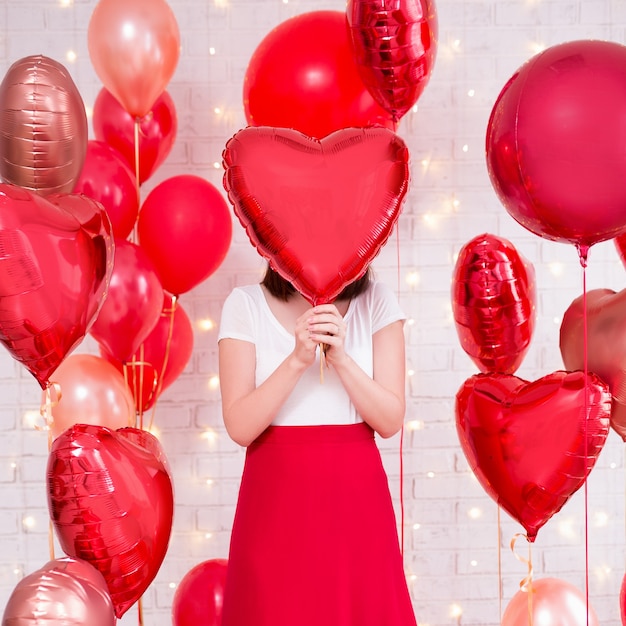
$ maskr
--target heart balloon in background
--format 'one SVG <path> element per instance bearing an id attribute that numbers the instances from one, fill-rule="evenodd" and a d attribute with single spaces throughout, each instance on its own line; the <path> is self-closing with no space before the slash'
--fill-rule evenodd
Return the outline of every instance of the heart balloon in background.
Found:
<path id="1" fill-rule="evenodd" d="M 47 474 L 48 501 L 50 516 L 62 549 L 69 556 L 87 561 L 104 576 L 115 610 L 118 619 L 141 597 L 158 572 L 167 551 L 173 516 L 173 488 L 165 456 L 157 439 L 146 431 L 129 428 L 113 431 L 102 426 L 77 424 L 53 440 L 48 461 Z"/>
<path id="2" fill-rule="evenodd" d="M 41 55 L 26 57 L 15 62 L 9 69 L 0 85 L 0 178 L 6 183 L 11 183 L 42 195 L 71 193 L 82 169 L 87 149 L 88 129 L 86 114 L 82 98 L 68 71 L 57 61 Z"/>
<path id="3" fill-rule="evenodd" d="M 460 250 L 453 274 L 452 289 L 452 307 L 458 337 L 464 350 L 483 373 L 496 372 L 512 374 L 517 370 L 528 350 L 534 332 L 536 313 L 536 289 L 534 267 L 522 257 L 508 240 L 486 233 L 472 239 Z"/>
<path id="4" fill-rule="evenodd" d="M 594 466 L 608 436 L 611 398 L 607 385 L 593 374 L 557 371 L 530 383 L 514 376 L 499 374 L 479 374 L 469 378 L 456 393 L 456 425 L 461 446 L 472 470 L 482 487 L 497 503 L 525 528 L 529 542 L 534 542 L 538 531 L 568 500 L 583 484 Z"/>
<path id="5" fill-rule="evenodd" d="M 352 49 L 361 78 L 376 102 L 389 112 L 396 123 L 415 104 L 427 85 L 435 63 L 437 43 L 438 23 L 435 5 L 432 0 L 407 0 L 403 2 L 390 3 L 383 0 L 348 0 L 346 12 Z"/>
<path id="6" fill-rule="evenodd" d="M 95 136 L 99 140 L 106 143 L 118 152 L 135 175 L 138 164 L 139 172 L 139 182 L 143 183 L 157 170 L 170 153 L 177 134 L 177 116 L 174 102 L 168 92 L 164 91 L 156 100 L 148 113 L 138 120 L 128 113 L 111 93 L 102 87 L 94 103 L 92 122 Z"/>
<path id="7" fill-rule="evenodd" d="M 308 137 L 295 130 L 266 127 L 239 130 L 227 143 L 223 154 L 224 184 L 236 214 L 258 252 L 312 304 L 331 302 L 347 284 L 359 278 L 387 240 L 397 220 L 409 184 L 408 148 L 397 135 L 385 128 L 342 129 L 320 140 Z"/>
<path id="8" fill-rule="evenodd" d="M 243 96 L 245 117 L 249 125 L 292 128 L 312 137 L 321 138 L 335 131 L 349 127 L 367 127 L 377 125 L 393 128 L 394 124 L 390 114 L 376 102 L 361 79 L 352 51 L 344 11 L 326 11 L 309 12 L 294 16 L 275 27 L 260 43 L 251 57 L 244 77 Z"/>
<path id="9" fill-rule="evenodd" d="M 607 383 L 613 398 L 611 417 L 611 426 L 626 442 L 626 290 L 617 293 L 608 289 L 593 289 L 575 299 L 564 313 L 560 329 L 560 350 L 565 368 L 569 370 L 581 370 L 585 368 L 585 320 L 587 337 L 587 369 L 598 375 L 603 381 Z"/>
<path id="10" fill-rule="evenodd" d="M 116 620 L 111 599 L 103 576 L 87 562 L 77 559 L 66 557 L 50 561 L 41 568 L 23 578 L 14 589 L 5 608 L 2 620 L 2 626 L 38 626 L 45 622 L 57 626 L 75 626 L 79 624 L 89 624 L 89 626 L 115 626 Z"/>
<path id="11" fill-rule="evenodd" d="M 222 611 L 224 591 L 228 562 L 224 559 L 212 559 L 200 563 L 191 569 L 180 582 L 174 595 L 172 606 L 172 626 L 196 626 L 200 624 L 204 626 L 220 626 L 222 622 Z"/>
<path id="12" fill-rule="evenodd" d="M 626 134 L 626 45 L 598 40 L 580 40 L 552 46 L 529 60 L 511 77 L 497 98 L 488 123 L 486 141 L 487 166 L 492 185 L 508 213 L 523 226 L 535 234 L 551 240 L 573 243 L 587 248 L 594 243 L 616 237 L 626 229 L 626 156 L 622 139 Z"/>
<path id="13" fill-rule="evenodd" d="M 585 594 L 569 582 L 556 578 L 540 578 L 532 581 L 530 591 L 518 591 L 512 598 L 506 607 L 502 617 L 501 626 L 527 626 L 531 624 L 555 626 L 600 626 L 593 608 L 589 605 Z M 529 601 L 529 592 L 531 596 Z"/>
<path id="14" fill-rule="evenodd" d="M 0 298 L 2 302 L 0 313 L 0 340 L 15 359 L 29 370 L 44 390 L 50 376 L 63 360 L 84 338 L 102 306 L 112 271 L 114 246 L 108 218 L 102 206 L 82 195 L 53 195 L 45 198 L 14 185 L 0 184 Z"/>

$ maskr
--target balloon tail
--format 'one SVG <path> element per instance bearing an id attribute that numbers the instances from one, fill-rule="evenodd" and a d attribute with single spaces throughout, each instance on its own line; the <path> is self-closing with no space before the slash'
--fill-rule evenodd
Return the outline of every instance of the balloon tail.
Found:
<path id="1" fill-rule="evenodd" d="M 589 249 L 590 247 L 589 245 L 581 244 L 576 244 L 576 247 L 578 254 L 581 266 L 585 269 L 587 266 Z"/>
<path id="2" fill-rule="evenodd" d="M 534 592 L 532 583 L 533 577 L 532 554 L 532 544 L 527 535 L 516 533 L 513 537 L 510 543 L 511 550 L 517 560 L 527 565 L 527 574 L 519 583 L 520 590 L 527 593 L 528 605 L 528 622 L 529 626 L 533 626 L 533 611 L 532 596 Z M 516 553 L 515 548 L 516 540 L 521 537 L 527 538 L 528 546 L 528 557 L 527 559 Z"/>

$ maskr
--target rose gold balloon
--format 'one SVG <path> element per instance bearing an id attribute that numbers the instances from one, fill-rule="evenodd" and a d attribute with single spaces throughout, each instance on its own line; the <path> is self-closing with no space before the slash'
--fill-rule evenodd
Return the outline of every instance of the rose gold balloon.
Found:
<path id="1" fill-rule="evenodd" d="M 67 70 L 59 63 L 47 57 L 39 55 L 26 57 L 14 63 L 9 69 L 0 86 L 0 177 L 5 182 L 14 184 L 43 195 L 55 193 L 71 193 L 83 167 L 87 149 L 88 129 L 84 104 L 76 86 Z"/>
<path id="2" fill-rule="evenodd" d="M 22 579 L 11 594 L 2 619 L 2 626 L 37 626 L 43 623 L 59 626 L 77 626 L 87 624 L 91 626 L 115 626 L 116 620 L 112 603 L 104 577 L 90 564 L 81 560 L 65 557 L 48 562 L 45 566 Z"/>
<path id="3" fill-rule="evenodd" d="M 104 426 L 113 430 L 134 425 L 135 410 L 133 396 L 121 373 L 110 363 L 101 357 L 87 354 L 75 354 L 67 357 L 57 369 L 51 382 L 57 384 L 61 396 L 51 410 L 53 419 L 51 427 L 52 436 L 57 437 L 65 430 L 78 423 Z"/>
<path id="4" fill-rule="evenodd" d="M 587 292 L 586 297 L 587 329 L 587 369 L 602 378 L 609 387 L 613 398 L 611 414 L 611 426 L 626 442 L 626 290 L 617 293 L 609 289 L 596 289 Z M 564 314 L 560 331 L 560 350 L 565 367 L 569 370 L 584 369 L 584 316 L 585 312 L 584 297 L 583 294 L 573 301 Z"/>
<path id="5" fill-rule="evenodd" d="M 180 34 L 174 14 L 165 0 L 100 0 L 94 9 L 88 28 L 88 45 L 90 57 L 95 70 L 105 86 L 115 97 L 130 115 L 141 118 L 146 115 L 167 85 L 175 70 L 180 55 Z"/>

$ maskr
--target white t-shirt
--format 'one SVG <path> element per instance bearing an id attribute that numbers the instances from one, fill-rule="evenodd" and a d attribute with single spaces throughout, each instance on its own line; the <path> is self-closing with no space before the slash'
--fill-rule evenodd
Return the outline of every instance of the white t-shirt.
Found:
<path id="1" fill-rule="evenodd" d="M 268 304 L 260 284 L 235 288 L 224 302 L 218 339 L 231 338 L 253 343 L 256 348 L 256 385 L 260 385 L 294 349 L 295 338 L 275 317 Z M 352 424 L 362 421 L 351 402 L 337 375 L 332 368 L 325 367 L 321 375 L 318 350 L 317 361 L 306 370 L 274 420 L 272 425 L 315 425 Z M 373 376 L 373 360 L 372 335 L 391 323 L 405 319 L 394 294 L 385 283 L 374 281 L 365 292 L 352 300 L 344 317 L 347 327 L 345 342 L 345 350 L 368 375 Z"/>

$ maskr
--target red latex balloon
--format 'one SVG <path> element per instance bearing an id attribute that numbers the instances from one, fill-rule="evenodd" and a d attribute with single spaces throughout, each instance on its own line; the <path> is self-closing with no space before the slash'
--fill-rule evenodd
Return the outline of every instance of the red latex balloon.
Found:
<path id="1" fill-rule="evenodd" d="M 390 115 L 374 100 L 361 79 L 353 56 L 344 11 L 314 11 L 291 17 L 273 29 L 261 42 L 252 55 L 245 74 L 243 96 L 246 119 L 249 125 L 293 128 L 313 137 L 321 138 L 342 128 L 379 125 L 394 128 L 394 123 Z"/>
<path id="2" fill-rule="evenodd" d="M 116 620 L 112 603 L 105 581 L 101 574 L 86 561 L 66 557 L 52 560 L 36 571 L 21 579 L 13 591 L 5 608 L 2 620 L 2 626 L 36 626 L 42 622 L 62 626 L 75 626 L 79 624 L 88 624 L 92 626 L 115 626 Z"/>
<path id="3" fill-rule="evenodd" d="M 346 12 L 353 53 L 362 80 L 375 100 L 398 121 L 416 102 L 425 89 L 434 67 L 437 45 L 438 23 L 435 5 L 432 0 L 402 0 L 390 3 L 386 0 L 348 0 Z"/>
<path id="4" fill-rule="evenodd" d="M 118 360 L 101 348 L 101 355 L 116 366 L 125 376 L 134 398 L 137 412 L 141 414 L 153 407 L 160 396 L 182 373 L 191 357 L 193 349 L 193 329 L 189 318 L 179 302 L 174 303 L 170 294 L 165 294 L 161 316 L 156 325 L 134 355 L 125 363 Z"/>
<path id="5" fill-rule="evenodd" d="M 103 303 L 113 266 L 113 240 L 110 234 L 110 222 L 102 206 L 82 195 L 42 197 L 14 185 L 0 184 L 0 248 L 3 252 L 0 261 L 0 340 L 15 359 L 27 368 L 44 389 L 50 376 L 67 355 L 81 342 L 89 330 Z"/>
<path id="6" fill-rule="evenodd" d="M 87 147 L 88 129 L 86 114 L 82 98 L 68 71 L 57 61 L 41 55 L 24 57 L 13 64 L 0 84 L 0 177 L 4 182 L 14 184 L 43 195 L 71 193 L 83 166 Z"/>
<path id="7" fill-rule="evenodd" d="M 595 373 L 608 384 L 613 400 L 611 415 L 611 425 L 617 434 L 626 442 L 626 290 L 617 293 L 608 289 L 594 289 L 580 296 L 573 301 L 564 313 L 560 330 L 560 350 L 565 367 L 569 370 L 585 368 L 585 331 L 587 338 L 587 369 Z"/>
<path id="8" fill-rule="evenodd" d="M 153 264 L 141 247 L 129 241 L 116 239 L 115 244 L 115 259 L 107 296 L 97 317 L 89 332 L 112 356 L 123 362 L 129 360 L 146 338 L 153 330 L 160 318 L 163 304 L 163 289 Z"/>
<path id="9" fill-rule="evenodd" d="M 104 207 L 109 217 L 113 234 L 120 239 L 126 239 L 132 231 L 137 218 L 139 207 L 135 177 L 122 158 L 113 148 L 101 141 L 89 140 L 87 147 L 87 152 L 83 168 L 74 188 L 74 193 L 83 194 L 101 203 Z"/>
<path id="10" fill-rule="evenodd" d="M 153 263 L 164 289 L 172 294 L 179 295 L 188 291 L 205 280 L 217 269 L 224 259 L 230 246 L 232 235 L 232 219 L 226 202 L 219 190 L 203 178 L 192 175 L 179 175 L 167 179 L 155 187 L 149 194 L 142 205 L 137 225 L 139 243 Z"/>
<path id="11" fill-rule="evenodd" d="M 165 160 L 170 153 L 177 134 L 178 125 L 175 105 L 167 90 L 159 96 L 145 116 L 136 118 L 129 114 L 106 88 L 102 88 L 94 103 L 92 122 L 95 136 L 99 140 L 105 142 L 118 152 L 135 175 L 137 171 L 136 156 L 138 156 L 139 183 L 145 182 Z M 136 155 L 135 137 L 137 125 L 138 153 Z"/>
<path id="12" fill-rule="evenodd" d="M 388 238 L 398 217 L 408 186 L 408 151 L 402 140 L 390 130 L 382 128 L 342 129 L 321 140 L 308 137 L 295 130 L 265 127 L 251 128 L 240 130 L 226 145 L 223 155 L 225 187 L 236 214 L 259 253 L 269 261 L 274 269 L 290 282 L 312 303 L 330 302 L 339 294 L 345 285 L 360 277 Z"/>
<path id="13" fill-rule="evenodd" d="M 530 592 L 532 596 L 529 604 L 529 592 L 520 590 L 514 595 L 505 609 L 502 619 L 501 626 L 527 626 L 531 624 L 557 626 L 600 626 L 597 617 L 593 609 L 588 603 L 586 594 L 570 583 L 556 578 L 543 578 L 533 580 Z"/>
<path id="14" fill-rule="evenodd" d="M 55 439 L 51 447 L 47 471 L 48 505 L 57 536 L 65 554 L 87 561 L 104 576 L 115 610 L 118 619 L 141 597 L 158 572 L 168 547 L 173 515 L 173 489 L 168 467 L 158 440 L 147 432 L 128 427 L 114 431 L 101 426 L 77 424 Z"/>
<path id="15" fill-rule="evenodd" d="M 226 581 L 227 559 L 212 559 L 203 562 L 192 568 L 183 578 L 177 588 L 174 597 L 172 607 L 172 622 L 173 626 L 221 626 L 221 621 L 224 589 Z"/>
<path id="16" fill-rule="evenodd" d="M 536 308 L 536 291 L 534 267 L 522 257 L 508 240 L 486 233 L 472 239 L 461 249 L 453 272 L 452 291 L 452 307 L 457 333 L 464 350 L 483 373 L 498 372 L 512 375 L 521 364 L 529 348 L 535 326 Z"/>
<path id="17" fill-rule="evenodd" d="M 526 529 L 528 540 L 534 541 L 538 531 L 568 500 L 583 484 L 594 466 L 608 436 L 611 396 L 607 386 L 597 376 L 579 371 L 570 372 L 557 371 L 530 383 L 514 376 L 499 374 L 481 374 L 470 377 L 456 394 L 456 424 L 461 446 L 472 470 L 485 491 L 506 511 Z M 587 417 L 582 409 L 586 401 L 589 408 Z"/>
<path id="18" fill-rule="evenodd" d="M 508 213 L 524 227 L 543 238 L 585 246 L 617 236 L 626 229 L 626 156 L 622 139 L 626 134 L 626 45 L 598 40 L 582 40 L 556 45 L 537 55 L 521 67 L 507 83 L 496 100 L 487 128 L 486 149 L 488 172 L 495 190 Z"/>
<path id="19" fill-rule="evenodd" d="M 106 88 L 111 92 L 131 116 L 141 118 L 147 114 L 174 74 L 180 55 L 180 33 L 174 13 L 165 0 L 98 0 L 89 22 L 87 35 L 90 58 L 97 74 Z"/>

